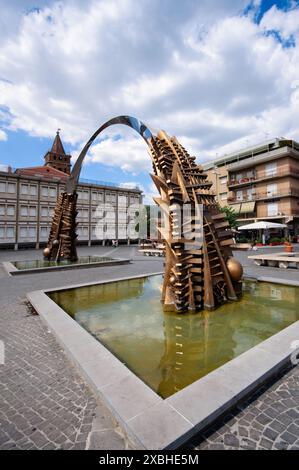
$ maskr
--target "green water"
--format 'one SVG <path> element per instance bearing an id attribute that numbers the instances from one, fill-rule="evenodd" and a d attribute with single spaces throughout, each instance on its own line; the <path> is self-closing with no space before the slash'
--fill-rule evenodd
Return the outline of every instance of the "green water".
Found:
<path id="1" fill-rule="evenodd" d="M 85 256 L 83 257 L 79 257 L 77 261 L 63 260 L 57 261 L 43 260 L 45 259 L 39 260 L 34 260 L 16 261 L 11 263 L 18 269 L 23 270 L 41 268 L 45 268 L 55 266 L 63 266 L 75 264 L 87 264 L 104 262 L 113 260 L 109 257 L 91 256 Z"/>
<path id="2" fill-rule="evenodd" d="M 50 297 L 81 325 L 103 344 L 130 369 L 161 396 L 165 398 L 171 395 L 259 343 L 299 319 L 299 289 L 275 284 L 248 282 L 244 283 L 244 294 L 241 301 L 226 304 L 212 312 L 203 311 L 193 314 L 163 313 L 160 298 L 161 275 L 149 277 L 79 288 L 51 293 Z"/>

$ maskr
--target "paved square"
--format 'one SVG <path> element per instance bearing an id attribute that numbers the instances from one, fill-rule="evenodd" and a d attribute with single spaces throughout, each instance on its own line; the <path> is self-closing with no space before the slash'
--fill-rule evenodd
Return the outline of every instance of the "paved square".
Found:
<path id="1" fill-rule="evenodd" d="M 113 279 L 121 276 L 144 274 L 162 270 L 163 259 L 155 258 L 144 258 L 138 254 L 136 247 L 120 247 L 112 249 L 107 247 L 80 247 L 79 254 L 107 255 L 134 259 L 130 265 L 85 269 L 66 272 L 42 273 L 10 277 L 0 268 L 0 292 L 1 300 L 0 323 L 0 337 L 5 347 L 5 364 L 0 366 L 0 449 L 127 449 L 130 444 L 104 406 L 95 400 L 92 392 L 73 367 L 52 335 L 25 302 L 25 294 L 34 289 L 44 289 L 79 283 Z M 228 414 L 211 428 L 197 436 L 190 442 L 189 447 L 202 450 L 219 448 L 238 449 L 254 448 L 259 449 L 299 449 L 299 368 L 295 367 L 273 381 L 268 388 L 264 386 L 245 402 Z M 244 264 L 246 274 L 252 276 L 268 276 L 298 280 L 298 271 L 254 266 L 245 253 L 236 253 Z M 15 252 L 0 251 L 0 261 L 37 258 L 39 253 L 33 250 Z"/>

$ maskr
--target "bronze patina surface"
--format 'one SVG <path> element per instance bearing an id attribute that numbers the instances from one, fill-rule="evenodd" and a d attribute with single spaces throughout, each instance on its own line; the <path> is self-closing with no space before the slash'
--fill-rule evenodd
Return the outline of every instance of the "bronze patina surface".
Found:
<path id="1" fill-rule="evenodd" d="M 93 142 L 103 130 L 114 124 L 124 124 L 136 130 L 147 143 L 153 167 L 152 178 L 161 196 L 153 199 L 161 207 L 164 218 L 164 226 L 159 229 L 165 242 L 165 268 L 162 292 L 162 300 L 165 310 L 184 312 L 188 310 L 213 309 L 229 300 L 236 300 L 241 294 L 242 267 L 238 261 L 232 258 L 231 246 L 234 242 L 229 224 L 224 214 L 220 212 L 215 196 L 211 189 L 212 183 L 207 180 L 207 176 L 200 165 L 195 163 L 195 157 L 190 156 L 176 138 L 168 136 L 164 130 L 154 134 L 144 123 L 130 116 L 119 116 L 108 121 L 99 128 L 88 141 L 80 154 L 66 183 L 66 192 L 62 193 L 57 201 L 47 248 L 43 251 L 47 259 L 76 259 L 76 204 L 77 198 L 76 189 L 84 157 Z"/>

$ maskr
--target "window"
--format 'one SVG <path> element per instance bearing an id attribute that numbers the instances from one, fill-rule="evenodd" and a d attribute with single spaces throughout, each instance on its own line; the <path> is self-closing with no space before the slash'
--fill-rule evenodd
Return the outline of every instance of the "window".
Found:
<path id="1" fill-rule="evenodd" d="M 30 185 L 30 195 L 35 196 L 37 193 L 37 187 L 34 185 Z"/>
<path id="2" fill-rule="evenodd" d="M 274 216 L 278 215 L 278 203 L 269 203 L 267 207 L 268 211 L 268 216 Z"/>
<path id="3" fill-rule="evenodd" d="M 48 196 L 48 187 L 42 186 L 41 191 L 42 196 Z"/>
<path id="4" fill-rule="evenodd" d="M 50 197 L 56 197 L 56 189 L 51 187 L 49 189 L 49 193 Z"/>
<path id="5" fill-rule="evenodd" d="M 0 216 L 4 216 L 5 214 L 5 206 L 6 205 L 2 204 L 0 206 Z"/>
<path id="6" fill-rule="evenodd" d="M 20 237 L 25 238 L 27 237 L 27 227 L 20 227 Z"/>
<path id="7" fill-rule="evenodd" d="M 272 183 L 274 184 L 268 184 L 267 187 L 267 196 L 275 196 L 277 193 L 277 184 L 275 183 L 276 184 Z"/>
<path id="8" fill-rule="evenodd" d="M 253 196 L 253 192 L 252 188 L 248 188 L 247 191 L 247 198 L 248 200 L 252 200 Z"/>
<path id="9" fill-rule="evenodd" d="M 0 239 L 3 239 L 4 237 L 4 232 L 5 234 L 4 230 L 4 227 L 0 227 Z"/>
<path id="10" fill-rule="evenodd" d="M 48 207 L 44 206 L 42 206 L 41 209 L 41 216 L 43 217 L 47 217 L 48 215 Z"/>
<path id="11" fill-rule="evenodd" d="M 253 178 L 254 176 L 254 170 L 248 170 L 247 173 L 247 177 L 249 178 Z"/>
<path id="12" fill-rule="evenodd" d="M 226 184 L 227 182 L 227 176 L 223 176 L 219 178 L 220 184 Z"/>
<path id="13" fill-rule="evenodd" d="M 28 193 L 28 185 L 26 184 L 21 184 L 21 194 L 27 195 Z"/>
<path id="14" fill-rule="evenodd" d="M 6 183 L 4 181 L 0 181 L 0 192 L 6 192 Z"/>
<path id="15" fill-rule="evenodd" d="M 14 238 L 15 236 L 15 228 L 13 227 L 7 227 L 6 230 L 6 237 L 9 238 Z"/>
<path id="16" fill-rule="evenodd" d="M 106 194 L 106 202 L 115 202 L 116 200 L 116 195 L 114 194 L 108 194 L 110 193 Z"/>
<path id="17" fill-rule="evenodd" d="M 78 198 L 82 200 L 88 200 L 89 198 L 89 191 L 85 191 L 81 190 L 82 191 L 78 191 Z"/>
<path id="18" fill-rule="evenodd" d="M 236 198 L 238 201 L 242 201 L 243 199 L 243 192 L 244 191 L 240 190 L 236 192 Z"/>
<path id="19" fill-rule="evenodd" d="M 8 190 L 7 192 L 11 194 L 15 194 L 16 190 L 16 184 L 14 183 L 10 183 L 9 181 L 8 186 Z"/>
<path id="20" fill-rule="evenodd" d="M 36 227 L 29 227 L 29 237 L 33 238 L 34 237 L 36 236 Z"/>
<path id="21" fill-rule="evenodd" d="M 29 207 L 25 206 L 22 205 L 20 209 L 20 215 L 26 217 L 24 216 L 28 216 L 28 208 Z"/>
<path id="22" fill-rule="evenodd" d="M 40 232 L 41 237 L 46 238 L 47 238 L 48 234 L 48 228 L 46 227 L 41 227 Z"/>
<path id="23" fill-rule="evenodd" d="M 15 206 L 11 205 L 8 205 L 7 208 L 7 215 L 10 216 L 14 216 L 15 214 Z"/>
<path id="24" fill-rule="evenodd" d="M 36 207 L 34 206 L 30 206 L 29 209 L 29 216 L 32 217 L 36 217 Z"/>
<path id="25" fill-rule="evenodd" d="M 266 176 L 272 176 L 276 174 L 277 170 L 277 163 L 275 162 L 271 162 L 265 165 L 265 170 Z"/>

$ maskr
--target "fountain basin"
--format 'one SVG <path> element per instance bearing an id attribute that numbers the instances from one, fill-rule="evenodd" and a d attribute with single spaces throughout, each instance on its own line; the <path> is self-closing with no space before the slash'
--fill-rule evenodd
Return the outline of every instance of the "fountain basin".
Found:
<path id="1" fill-rule="evenodd" d="M 265 283 L 246 283 L 243 299 L 239 302 L 225 305 L 215 311 L 184 315 L 164 313 L 161 306 L 159 287 L 161 280 L 159 276 L 138 277 L 75 287 L 53 291 L 39 291 L 28 294 L 28 299 L 51 329 L 95 391 L 107 405 L 137 447 L 149 449 L 174 448 L 183 443 L 192 435 L 208 425 L 290 361 L 292 347 L 299 334 L 299 316 L 296 312 L 299 288 Z"/>
<path id="2" fill-rule="evenodd" d="M 27 274 L 39 272 L 43 272 L 69 269 L 73 269 L 93 267 L 111 265 L 126 264 L 131 261 L 127 259 L 105 257 L 103 256 L 83 256 L 74 261 L 67 260 L 53 261 L 41 259 L 19 261 L 3 262 L 2 264 L 4 268 L 10 275 Z"/>

